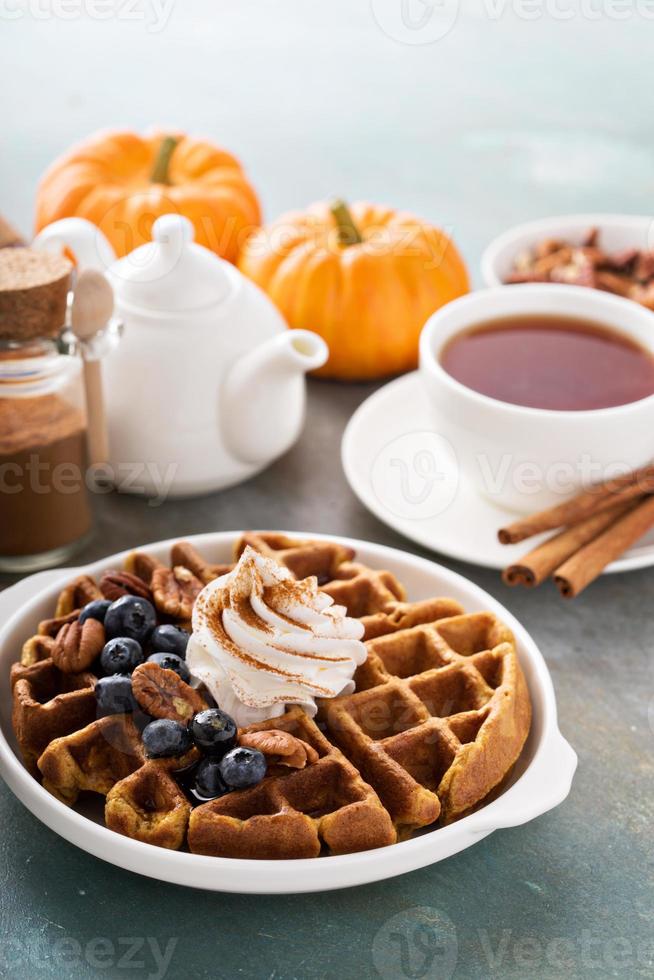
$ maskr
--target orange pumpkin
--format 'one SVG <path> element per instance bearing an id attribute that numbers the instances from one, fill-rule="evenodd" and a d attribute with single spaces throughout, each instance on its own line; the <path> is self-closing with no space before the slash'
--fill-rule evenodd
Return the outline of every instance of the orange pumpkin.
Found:
<path id="1" fill-rule="evenodd" d="M 416 368 L 419 334 L 429 316 L 439 307 L 470 290 L 465 264 L 447 233 L 410 214 L 367 203 L 355 203 L 349 210 L 342 202 L 313 204 L 306 211 L 287 214 L 250 236 L 239 258 L 239 268 L 267 292 L 291 327 L 314 330 L 324 338 L 330 349 L 330 360 L 317 374 L 327 377 L 349 380 L 373 379 Z"/>
<path id="2" fill-rule="evenodd" d="M 39 185 L 36 204 L 36 231 L 65 216 L 87 218 L 102 230 L 120 257 L 151 239 L 151 227 L 155 219 L 166 213 L 180 213 L 192 220 L 196 241 L 233 262 L 243 242 L 261 220 L 258 200 L 239 163 L 231 154 L 208 142 L 181 135 L 156 134 L 144 137 L 128 131 L 98 133 L 72 148 L 48 168 Z"/>

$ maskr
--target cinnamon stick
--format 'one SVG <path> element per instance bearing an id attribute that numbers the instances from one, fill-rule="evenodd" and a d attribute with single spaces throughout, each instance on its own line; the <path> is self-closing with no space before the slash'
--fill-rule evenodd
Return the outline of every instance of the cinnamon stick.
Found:
<path id="1" fill-rule="evenodd" d="M 582 492 L 568 501 L 520 520 L 498 531 L 498 538 L 502 544 L 514 544 L 545 531 L 570 526 L 619 504 L 625 504 L 640 496 L 654 492 L 654 464 L 649 464 L 633 472 L 612 479 Z"/>
<path id="2" fill-rule="evenodd" d="M 596 538 L 579 550 L 555 571 L 554 580 L 564 598 L 572 598 L 578 595 L 596 578 L 600 575 L 604 568 L 626 551 L 654 525 L 654 496 L 648 496 L 644 501 L 634 506 Z"/>
<path id="3" fill-rule="evenodd" d="M 620 517 L 633 508 L 634 504 L 631 500 L 625 503 L 621 503 L 596 514 L 550 538 L 515 563 L 507 567 L 503 573 L 503 579 L 506 584 L 512 586 L 523 585 L 530 588 L 538 586 L 566 561 L 610 526 Z"/>

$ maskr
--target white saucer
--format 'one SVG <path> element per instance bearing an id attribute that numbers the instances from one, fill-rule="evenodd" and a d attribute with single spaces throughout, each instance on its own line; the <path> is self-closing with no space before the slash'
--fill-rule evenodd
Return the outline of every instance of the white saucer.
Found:
<path id="1" fill-rule="evenodd" d="M 451 446 L 436 433 L 432 414 L 418 373 L 414 372 L 390 383 L 367 399 L 354 414 L 347 427 L 342 442 L 342 460 L 347 480 L 357 497 L 378 519 L 417 544 L 446 556 L 489 568 L 501 569 L 533 547 L 539 539 L 513 546 L 501 546 L 496 536 L 499 528 L 519 516 L 500 508 L 478 494 L 459 472 L 455 454 Z M 621 558 L 606 569 L 609 573 L 622 572 L 654 565 L 654 530 Z"/>

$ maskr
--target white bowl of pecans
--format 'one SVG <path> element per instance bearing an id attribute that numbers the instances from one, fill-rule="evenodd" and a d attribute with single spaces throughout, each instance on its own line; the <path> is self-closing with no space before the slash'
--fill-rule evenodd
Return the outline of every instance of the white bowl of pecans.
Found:
<path id="1" fill-rule="evenodd" d="M 514 226 L 492 241 L 482 256 L 482 277 L 487 286 L 533 282 L 566 284 L 600 289 L 634 300 L 654 311 L 654 216 L 589 213 L 546 218 Z"/>

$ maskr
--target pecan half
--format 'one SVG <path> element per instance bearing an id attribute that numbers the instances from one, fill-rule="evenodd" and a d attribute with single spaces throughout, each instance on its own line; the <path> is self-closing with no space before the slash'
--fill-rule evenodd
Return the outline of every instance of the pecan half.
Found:
<path id="1" fill-rule="evenodd" d="M 181 541 L 172 546 L 171 553 L 171 559 L 173 566 L 182 566 L 190 571 L 202 582 L 206 584 L 227 573 L 234 567 L 230 564 L 211 564 L 204 559 L 189 542 Z"/>
<path id="2" fill-rule="evenodd" d="M 654 252 L 644 252 L 638 254 L 635 265 L 634 275 L 639 282 L 647 282 L 654 277 Z"/>
<path id="3" fill-rule="evenodd" d="M 599 240 L 599 227 L 591 227 L 586 232 L 582 240 L 582 247 L 597 247 Z"/>
<path id="4" fill-rule="evenodd" d="M 105 572 L 100 582 L 100 588 L 104 597 L 113 602 L 126 595 L 137 596 L 152 601 L 152 595 L 148 586 L 137 576 L 125 571 Z"/>
<path id="5" fill-rule="evenodd" d="M 89 618 L 82 624 L 76 621 L 63 625 L 57 635 L 51 656 L 56 666 L 64 673 L 77 673 L 87 670 L 103 649 L 105 642 L 105 635 L 104 626 L 97 620 Z"/>
<path id="6" fill-rule="evenodd" d="M 20 661 L 22 666 L 31 666 L 36 663 L 51 657 L 53 648 L 55 644 L 55 639 L 49 636 L 36 634 L 26 641 L 22 648 Z"/>
<path id="7" fill-rule="evenodd" d="M 625 276 L 609 271 L 603 271 L 601 270 L 596 273 L 595 284 L 597 288 L 609 292 L 629 298 L 633 287 L 633 282 Z"/>
<path id="8" fill-rule="evenodd" d="M 632 288 L 630 298 L 641 304 L 651 310 L 654 310 L 654 281 L 653 281 L 646 285 L 635 284 Z"/>
<path id="9" fill-rule="evenodd" d="M 172 570 L 164 567 L 158 568 L 153 573 L 151 585 L 155 605 L 160 612 L 168 616 L 179 619 L 187 620 L 191 618 L 192 610 L 197 596 L 203 587 L 203 583 L 187 568 L 182 566 L 175 566 Z"/>
<path id="10" fill-rule="evenodd" d="M 54 618 L 41 621 L 38 627 L 38 634 L 52 637 L 56 637 L 63 625 L 74 622 L 78 619 L 81 609 L 76 609 L 66 615 L 60 616 Z"/>
<path id="11" fill-rule="evenodd" d="M 634 300 L 650 308 L 654 307 L 654 290 L 645 293 L 641 287 L 654 285 L 654 251 L 631 248 L 609 253 L 601 246 L 599 229 L 591 228 L 583 237 L 579 246 L 561 240 L 545 239 L 531 248 L 518 254 L 506 282 L 553 282 L 581 285 L 596 288 Z"/>
<path id="12" fill-rule="evenodd" d="M 135 576 L 148 586 L 150 585 L 153 573 L 155 569 L 163 566 L 160 562 L 151 556 L 144 552 L 135 551 L 130 553 L 125 561 L 125 572 Z"/>
<path id="13" fill-rule="evenodd" d="M 265 755 L 269 763 L 299 769 L 317 762 L 319 757 L 317 751 L 306 742 L 287 732 L 275 729 L 239 734 L 239 742 L 241 746 L 257 749 Z"/>
<path id="14" fill-rule="evenodd" d="M 135 698 L 144 711 L 153 717 L 170 719 L 183 723 L 189 722 L 197 712 L 204 710 L 208 706 L 201 695 L 193 688 L 184 682 L 175 671 L 163 668 L 151 661 L 138 666 L 132 674 L 132 690 Z"/>
<path id="15" fill-rule="evenodd" d="M 75 579 L 67 586 L 60 593 L 55 611 L 55 617 L 63 617 L 80 608 L 94 600 L 102 598 L 102 594 L 96 583 L 90 576 L 82 575 Z"/>

